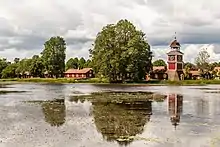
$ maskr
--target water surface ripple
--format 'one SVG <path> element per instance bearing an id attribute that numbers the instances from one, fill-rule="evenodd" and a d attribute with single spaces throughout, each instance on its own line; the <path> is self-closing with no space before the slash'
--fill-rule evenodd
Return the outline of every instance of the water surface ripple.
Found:
<path id="1" fill-rule="evenodd" d="M 115 147 L 120 146 L 139 147 L 220 147 L 220 85 L 198 86 L 141 86 L 103 85 L 81 84 L 41 84 L 25 83 L 23 84 L 13 84 L 0 86 L 0 125 L 0 147 L 91 147 Z M 141 98 L 134 94 L 130 95 L 123 95 L 122 99 L 117 95 L 113 94 L 88 97 L 92 92 L 108 92 L 145 92 L 152 93 L 151 97 L 148 101 L 148 95 L 142 95 Z M 159 100 L 155 99 L 158 95 L 162 95 Z M 107 101 L 98 101 L 103 100 L 103 96 Z"/>

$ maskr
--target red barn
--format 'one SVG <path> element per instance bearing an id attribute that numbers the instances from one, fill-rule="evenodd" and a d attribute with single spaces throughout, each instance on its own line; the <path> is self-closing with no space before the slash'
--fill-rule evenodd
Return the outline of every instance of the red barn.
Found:
<path id="1" fill-rule="evenodd" d="M 86 68 L 82 69 L 70 69 L 68 70 L 64 73 L 66 78 L 70 78 L 81 79 L 93 78 L 94 77 L 92 68 Z"/>

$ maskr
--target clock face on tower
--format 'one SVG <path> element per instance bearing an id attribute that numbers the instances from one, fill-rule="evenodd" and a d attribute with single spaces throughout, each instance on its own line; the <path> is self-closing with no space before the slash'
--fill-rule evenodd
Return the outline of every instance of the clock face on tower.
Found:
<path id="1" fill-rule="evenodd" d="M 169 56 L 169 60 L 172 61 L 176 60 L 175 59 L 175 56 Z"/>
<path id="2" fill-rule="evenodd" d="M 182 56 L 179 55 L 178 57 L 178 61 L 182 61 Z"/>

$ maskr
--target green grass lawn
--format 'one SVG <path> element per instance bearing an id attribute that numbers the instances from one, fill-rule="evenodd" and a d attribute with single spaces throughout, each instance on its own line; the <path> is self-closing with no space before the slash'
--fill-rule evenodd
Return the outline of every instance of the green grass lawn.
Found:
<path id="1" fill-rule="evenodd" d="M 0 82 L 24 82 L 49 83 L 109 83 L 108 80 L 103 78 L 104 79 L 97 78 L 85 79 L 79 80 L 67 78 L 56 78 L 58 79 L 52 78 L 30 78 L 24 79 L 15 78 L 11 79 L 0 79 Z M 133 85 L 137 84 L 146 85 L 199 85 L 216 84 L 220 84 L 220 80 L 189 80 L 179 81 L 175 81 L 161 80 L 163 81 L 155 80 L 151 80 L 151 81 L 135 82 L 130 82 L 125 84 L 128 85 Z"/>
<path id="2" fill-rule="evenodd" d="M 109 82 L 105 79 L 94 78 L 88 79 L 84 79 L 80 80 L 64 78 L 56 78 L 58 79 L 54 78 L 26 78 L 22 79 L 16 78 L 12 78 L 14 79 L 0 79 L 0 82 L 14 82 L 12 81 L 17 82 L 34 82 L 39 83 L 37 82 L 42 83 L 107 83 Z"/>

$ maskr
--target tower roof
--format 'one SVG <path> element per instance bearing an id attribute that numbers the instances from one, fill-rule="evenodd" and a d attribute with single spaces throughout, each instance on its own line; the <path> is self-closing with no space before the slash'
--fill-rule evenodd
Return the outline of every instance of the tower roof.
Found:
<path id="1" fill-rule="evenodd" d="M 182 53 L 182 52 L 178 50 L 179 51 L 173 50 L 172 50 L 166 54 L 169 55 L 183 55 L 185 53 Z"/>
<path id="2" fill-rule="evenodd" d="M 170 45 L 171 48 L 179 48 L 181 46 L 179 42 L 175 39 L 175 40 L 172 41 Z"/>

